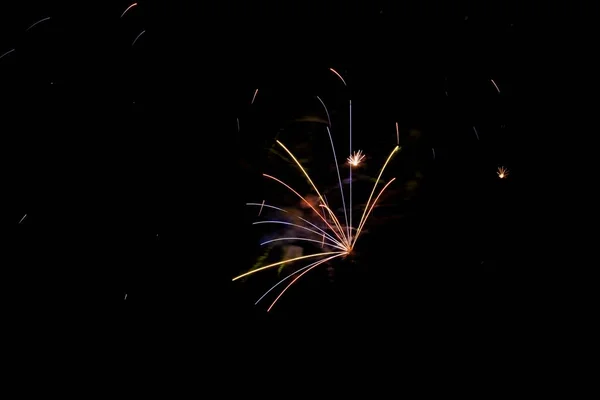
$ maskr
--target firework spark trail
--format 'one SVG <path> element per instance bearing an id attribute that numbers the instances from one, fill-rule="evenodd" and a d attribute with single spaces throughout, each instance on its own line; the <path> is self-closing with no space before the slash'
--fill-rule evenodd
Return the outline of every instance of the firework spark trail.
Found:
<path id="1" fill-rule="evenodd" d="M 342 202 L 344 210 L 344 215 L 347 228 L 347 237 L 350 238 L 350 232 L 348 222 L 348 215 L 346 209 L 345 199 L 344 192 L 341 180 L 340 170 L 339 169 L 339 165 L 331 133 L 329 127 L 326 127 L 329 136 L 331 147 L 333 152 L 334 160 L 338 177 L 339 186 L 342 199 Z"/>
<path id="2" fill-rule="evenodd" d="M 259 210 L 258 216 L 260 216 L 262 212 L 264 205 L 265 201 L 264 199 Z"/>
<path id="3" fill-rule="evenodd" d="M 325 262 L 337 257 L 337 255 L 325 259 L 314 262 L 291 273 L 289 275 L 282 279 L 262 295 L 255 303 L 255 306 L 274 289 L 282 283 L 284 282 L 298 273 L 303 271 L 315 265 L 316 264 Z"/>
<path id="4" fill-rule="evenodd" d="M 34 23 L 28 27 L 25 31 L 26 32 L 28 31 L 40 23 L 48 20 L 52 18 L 50 17 L 46 17 Z"/>
<path id="5" fill-rule="evenodd" d="M 434 148 L 432 148 L 433 156 L 434 161 L 435 159 L 436 155 L 435 157 L 435 152 Z"/>
<path id="6" fill-rule="evenodd" d="M 125 9 L 121 15 L 120 18 L 123 18 L 128 11 L 132 8 L 138 5 L 137 3 L 133 3 Z"/>
<path id="7" fill-rule="evenodd" d="M 347 253 L 343 252 L 326 252 L 307 255 L 293 258 L 274 263 L 252 270 L 245 273 L 237 276 L 232 279 L 233 282 L 244 277 L 266 269 L 270 268 L 287 263 L 309 258 L 317 257 L 325 255 L 331 255 L 333 254 L 338 255 L 342 255 Z"/>
<path id="8" fill-rule="evenodd" d="M 27 216 L 27 214 L 25 214 L 18 223 L 19 224 L 20 224 L 24 221 Z"/>
<path id="9" fill-rule="evenodd" d="M 255 91 L 251 101 L 251 106 L 254 102 L 258 92 L 258 87 Z"/>
<path id="10" fill-rule="evenodd" d="M 353 217 L 352 194 L 352 166 L 350 166 L 349 171 L 349 205 L 350 207 L 349 211 L 350 215 L 350 227 L 353 227 Z M 352 157 L 352 103 L 349 99 L 349 156 Z M 353 233 L 351 228 L 350 228 L 348 238 L 350 245 L 352 242 L 352 237 Z"/>
<path id="11" fill-rule="evenodd" d="M 344 79 L 335 69 L 331 68 L 330 69 L 331 73 L 332 72 L 339 77 L 342 82 L 343 82 L 344 86 L 348 86 L 347 85 Z"/>
<path id="12" fill-rule="evenodd" d="M 237 131 L 239 134 L 240 130 L 240 125 L 239 118 L 236 118 L 237 126 Z"/>
<path id="13" fill-rule="evenodd" d="M 286 286 L 273 302 L 267 310 L 267 312 L 271 312 L 270 311 L 282 295 L 298 280 L 304 275 L 323 263 L 331 260 L 344 254 L 339 254 L 335 256 L 324 260 L 322 260 L 304 271 L 299 275 L 291 282 Z"/>
<path id="14" fill-rule="evenodd" d="M 373 189 L 365 206 L 365 209 L 361 218 L 353 243 L 356 243 L 360 233 L 362 227 L 366 221 L 366 217 L 367 210 L 370 204 L 370 202 L 381 177 L 387 165 L 395 153 L 400 150 L 400 146 L 396 146 L 392 151 L 381 169 L 378 177 L 374 185 Z"/>
<path id="15" fill-rule="evenodd" d="M 331 122 L 329 113 L 327 108 L 325 104 L 322 99 L 318 96 L 315 97 L 320 101 L 324 108 L 328 119 L 328 124 L 330 128 L 331 126 Z"/>
<path id="16" fill-rule="evenodd" d="M 13 49 L 9 50 L 3 54 L 1 56 L 0 54 L 0 59 L 1 59 L 11 53 L 15 51 L 14 47 Z"/>
<path id="17" fill-rule="evenodd" d="M 500 90 L 499 88 L 493 79 L 491 79 L 491 81 L 495 87 L 498 93 L 499 94 L 500 94 Z"/>
<path id="18" fill-rule="evenodd" d="M 297 165 L 301 170 L 319 197 L 321 202 L 325 204 L 323 197 L 304 168 L 303 168 L 301 164 L 293 154 L 277 139 L 277 143 L 290 155 Z M 346 243 L 349 244 L 348 238 L 344 238 L 343 231 L 341 232 L 343 236 L 338 236 L 342 243 Z M 314 207 L 298 194 L 316 213 L 320 215 L 314 208 Z M 324 221 L 332 231 L 336 232 L 327 221 Z M 285 185 L 292 190 L 288 185 Z M 332 213 L 331 213 L 334 217 L 336 216 Z M 276 178 L 270 177 L 274 179 Z M 334 219 L 337 220 L 337 218 Z M 337 231 L 336 234 L 337 237 Z"/>
<path id="19" fill-rule="evenodd" d="M 266 177 L 274 180 L 280 183 L 286 187 L 299 197 L 324 221 L 328 228 L 332 230 L 333 233 L 337 236 L 340 241 L 340 243 L 344 243 L 344 241 L 342 237 L 340 237 L 336 230 L 333 229 L 333 228 L 321 214 L 316 210 L 312 204 L 311 204 L 302 196 L 296 191 L 288 185 L 282 181 L 276 178 L 266 174 L 262 175 Z"/>
<path id="20" fill-rule="evenodd" d="M 269 223 L 270 224 L 281 224 L 285 225 L 292 226 L 314 233 L 320 236 L 323 233 L 327 236 L 328 239 L 332 241 L 332 243 L 336 246 L 341 247 L 345 249 L 344 245 L 329 235 L 323 232 L 321 232 L 315 231 L 311 229 L 301 225 L 292 223 L 285 221 L 270 220 L 268 221 L 258 221 L 253 223 L 253 225 L 265 224 Z"/>
<path id="21" fill-rule="evenodd" d="M 339 246 L 324 242 L 325 238 L 324 234 L 322 240 L 316 240 L 307 238 L 295 237 L 286 237 L 273 239 L 260 243 L 261 246 L 271 243 L 275 242 L 280 241 L 294 240 L 305 241 L 322 244 L 322 248 L 325 245 L 333 247 L 342 251 L 345 251 L 345 248 Z"/>
<path id="22" fill-rule="evenodd" d="M 392 178 L 381 190 L 375 199 L 366 215 L 362 224 L 358 227 L 356 236 L 358 239 L 358 236 L 365 224 L 372 211 L 377 203 L 378 200 L 385 190 L 396 178 Z"/>
<path id="23" fill-rule="evenodd" d="M 144 30 L 140 32 L 137 36 L 132 43 L 131 47 L 132 46 L 133 47 L 137 41 L 142 35 L 143 34 L 145 33 L 145 30 Z"/>
<path id="24" fill-rule="evenodd" d="M 479 139 L 478 133 L 475 126 L 473 126 L 473 129 L 477 138 L 478 141 Z"/>
<path id="25" fill-rule="evenodd" d="M 322 234 L 328 237 L 332 242 L 336 243 L 336 245 L 341 245 L 341 243 L 330 235 L 325 232 L 325 231 L 309 221 L 299 216 L 294 215 L 294 217 L 299 219 L 304 222 L 318 230 L 320 234 Z M 264 207 L 265 207 L 288 213 L 287 211 L 281 208 L 265 204 L 264 203 Z M 251 206 L 260 206 L 263 204 L 261 203 L 246 203 L 246 205 Z M 307 227 L 303 227 L 301 228 L 305 228 Z"/>
<path id="26" fill-rule="evenodd" d="M 397 145 L 399 145 L 399 129 L 398 122 L 395 123 L 396 131 L 397 141 Z"/>

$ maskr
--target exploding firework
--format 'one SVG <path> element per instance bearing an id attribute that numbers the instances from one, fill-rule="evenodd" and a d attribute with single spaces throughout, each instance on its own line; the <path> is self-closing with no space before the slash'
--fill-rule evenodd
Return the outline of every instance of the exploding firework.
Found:
<path id="1" fill-rule="evenodd" d="M 325 197 L 317 187 L 302 164 L 296 157 L 281 141 L 277 140 L 277 144 L 285 151 L 310 185 L 315 195 L 316 202 L 308 196 L 303 196 L 295 189 L 275 176 L 263 174 L 265 178 L 274 181 L 283 186 L 300 199 L 305 208 L 310 211 L 310 216 L 306 218 L 296 215 L 291 215 L 287 210 L 264 203 L 247 203 L 247 205 L 274 210 L 281 214 L 288 214 L 285 220 L 267 220 L 255 222 L 254 224 L 278 224 L 294 228 L 297 232 L 302 231 L 307 237 L 299 237 L 298 235 L 278 237 L 261 243 L 262 245 L 275 242 L 293 242 L 297 241 L 312 242 L 319 251 L 312 254 L 300 255 L 258 267 L 234 277 L 233 282 L 262 271 L 305 260 L 312 263 L 296 270 L 278 282 L 259 298 L 255 304 L 259 302 L 275 289 L 288 280 L 292 279 L 281 291 L 269 307 L 267 311 L 271 310 L 276 303 L 287 290 L 304 275 L 319 266 L 337 258 L 344 258 L 352 253 L 368 219 L 382 194 L 395 179 L 390 180 L 375 194 L 384 172 L 392 157 L 400 150 L 400 146 L 395 146 L 383 164 L 357 224 L 353 224 L 352 191 L 352 168 L 358 166 L 365 157 L 361 150 L 352 153 L 352 136 L 350 123 L 350 154 L 347 160 L 350 165 L 349 171 L 350 177 L 348 187 L 349 207 L 346 207 L 345 195 L 336 150 L 329 126 L 327 128 L 336 169 L 342 204 L 342 212 L 335 213 L 336 208 L 331 208 Z M 350 122 L 351 120 L 351 101 L 350 103 Z M 339 77 L 343 80 L 339 74 L 332 70 Z"/>
<path id="2" fill-rule="evenodd" d="M 360 149 L 348 157 L 347 160 L 351 167 L 357 167 L 364 160 L 365 156 Z"/>
<path id="3" fill-rule="evenodd" d="M 506 178 L 509 174 L 509 170 L 503 166 L 502 166 L 498 168 L 497 173 L 500 179 L 502 179 Z"/>

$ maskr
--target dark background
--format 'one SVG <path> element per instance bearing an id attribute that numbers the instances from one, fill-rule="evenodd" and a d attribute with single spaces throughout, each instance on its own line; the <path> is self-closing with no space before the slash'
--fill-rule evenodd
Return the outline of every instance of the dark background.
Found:
<path id="1" fill-rule="evenodd" d="M 302 321 L 311 327 L 353 327 L 351 332 L 411 342 L 468 341 L 524 344 L 540 322 L 560 311 L 560 290 L 555 290 L 555 270 L 537 251 L 544 227 L 539 225 L 539 166 L 531 152 L 545 127 L 532 103 L 541 99 L 539 66 L 542 41 L 535 35 L 545 11 L 516 2 L 487 2 L 483 5 L 457 2 L 442 7 L 424 2 L 355 2 L 291 5 L 257 3 L 196 6 L 142 2 L 119 19 L 128 2 L 89 5 L 54 2 L 2 5 L 0 12 L 0 52 L 17 49 L 0 60 L 0 78 L 3 198 L 2 221 L 6 249 L 2 283 L 6 311 L 23 324 L 91 321 L 116 333 L 121 325 L 134 332 L 234 341 L 267 327 L 275 329 Z M 245 202 L 262 200 L 267 192 L 259 175 L 267 165 L 264 145 L 298 113 L 303 100 L 319 94 L 328 104 L 334 125 L 347 118 L 346 99 L 353 98 L 355 141 L 367 148 L 374 139 L 382 156 L 394 145 L 396 120 L 405 136 L 412 130 L 420 132 L 419 141 L 389 169 L 397 174 L 418 168 L 424 175 L 415 197 L 402 210 L 403 218 L 378 227 L 362 246 L 362 258 L 331 284 L 321 273 L 297 284 L 269 315 L 252 303 L 272 281 L 256 276 L 250 285 L 229 280 L 255 263 L 258 243 Z M 508 180 L 498 180 L 495 169 L 502 164 L 512 170 Z M 331 66 L 342 74 L 350 86 L 346 89 L 328 70 Z M 28 26 L 46 16 L 53 17 L 26 32 Z M 260 89 L 254 106 L 249 103 L 256 88 Z M 146 30 L 133 48 L 131 43 L 142 30 Z M 498 94 L 489 79 L 494 79 L 502 91 Z M 328 341 L 344 341 L 343 336 L 333 335 Z"/>

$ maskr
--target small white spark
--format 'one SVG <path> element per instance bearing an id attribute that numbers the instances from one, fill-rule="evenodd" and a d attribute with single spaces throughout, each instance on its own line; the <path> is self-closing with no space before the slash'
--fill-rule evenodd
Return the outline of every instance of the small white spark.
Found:
<path id="1" fill-rule="evenodd" d="M 498 93 L 500 94 L 500 90 L 499 88 L 493 79 L 491 79 L 491 81 L 495 87 Z"/>
<path id="2" fill-rule="evenodd" d="M 251 106 L 254 102 L 258 92 L 258 87 L 255 91 L 255 92 L 251 101 Z"/>
<path id="3" fill-rule="evenodd" d="M 142 30 L 137 36 L 132 43 L 131 47 L 132 45 L 132 48 L 140 37 L 141 36 L 145 33 L 145 30 Z"/>
<path id="4" fill-rule="evenodd" d="M 261 205 L 261 207 L 259 211 L 258 216 L 260 216 L 265 203 L 265 201 L 264 199 Z"/>
<path id="5" fill-rule="evenodd" d="M 18 224 L 21 224 L 23 221 L 27 216 L 27 214 L 25 214 L 21 219 Z"/>
<path id="6" fill-rule="evenodd" d="M 126 300 L 127 296 L 127 294 L 125 294 L 125 296 L 124 300 Z"/>
<path id="7" fill-rule="evenodd" d="M 477 138 L 478 141 L 479 139 L 478 133 L 475 126 L 473 126 L 473 129 Z"/>
<path id="8" fill-rule="evenodd" d="M 432 148 L 433 156 L 434 161 L 435 159 L 435 152 L 434 148 Z"/>

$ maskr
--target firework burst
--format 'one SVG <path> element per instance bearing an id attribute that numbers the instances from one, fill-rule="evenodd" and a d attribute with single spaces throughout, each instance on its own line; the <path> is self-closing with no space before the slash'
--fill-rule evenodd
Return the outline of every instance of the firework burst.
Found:
<path id="1" fill-rule="evenodd" d="M 288 215 L 289 220 L 268 220 L 255 222 L 254 224 L 275 224 L 286 225 L 302 231 L 310 237 L 283 236 L 261 243 L 262 245 L 275 242 L 298 241 L 312 242 L 319 251 L 314 253 L 286 259 L 250 270 L 233 278 L 235 281 L 259 272 L 304 260 L 311 263 L 298 269 L 278 282 L 259 298 L 255 304 L 259 302 L 275 289 L 288 280 L 292 279 L 281 291 L 270 305 L 267 311 L 271 310 L 276 303 L 287 290 L 304 275 L 319 266 L 337 258 L 343 258 L 351 254 L 362 232 L 364 227 L 380 197 L 395 178 L 390 180 L 375 194 L 384 172 L 392 157 L 400 150 L 400 146 L 395 146 L 383 164 L 369 196 L 357 225 L 353 225 L 352 192 L 352 169 L 360 164 L 365 157 L 361 150 L 352 153 L 352 136 L 350 123 L 350 154 L 347 160 L 350 166 L 348 192 L 350 202 L 347 208 L 336 150 L 331 133 L 328 126 L 327 128 L 336 169 L 343 211 L 338 214 L 330 206 L 311 178 L 306 170 L 296 157 L 281 141 L 277 140 L 277 144 L 285 151 L 310 185 L 318 201 L 310 201 L 289 185 L 275 176 L 263 174 L 264 177 L 283 186 L 299 198 L 304 205 L 311 211 L 311 217 L 303 218 L 297 215 Z M 281 214 L 290 214 L 285 209 L 262 203 L 246 203 L 250 206 L 272 209 Z M 350 103 L 350 122 L 351 120 L 351 101 Z"/>
<path id="2" fill-rule="evenodd" d="M 499 178 L 502 179 L 506 178 L 509 174 L 509 170 L 503 166 L 502 166 L 498 168 L 497 173 Z"/>

